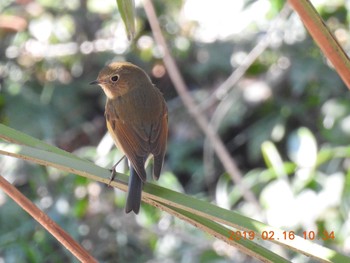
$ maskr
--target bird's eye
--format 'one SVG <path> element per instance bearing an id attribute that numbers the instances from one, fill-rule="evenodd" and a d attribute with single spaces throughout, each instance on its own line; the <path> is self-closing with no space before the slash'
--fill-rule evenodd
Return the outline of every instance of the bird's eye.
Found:
<path id="1" fill-rule="evenodd" d="M 111 77 L 111 81 L 114 82 L 118 81 L 119 77 L 118 75 L 115 75 Z"/>

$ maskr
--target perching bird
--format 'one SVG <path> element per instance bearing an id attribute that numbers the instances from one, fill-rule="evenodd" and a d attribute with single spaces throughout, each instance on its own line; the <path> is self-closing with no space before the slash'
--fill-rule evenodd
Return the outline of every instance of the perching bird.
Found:
<path id="1" fill-rule="evenodd" d="M 168 129 L 168 121 L 167 106 L 161 93 L 152 83 L 149 77 L 142 69 L 137 66 L 127 62 L 113 62 L 101 70 L 96 81 L 89 83 L 101 86 L 107 97 L 105 109 L 105 116 L 108 130 L 118 148 L 125 153 L 131 164 L 129 182 L 129 187 L 125 210 L 128 213 L 133 210 L 136 214 L 139 212 L 142 190 L 142 186 L 146 179 L 145 163 L 149 155 L 153 155 L 154 161 L 153 176 L 156 180 L 159 178 L 166 149 Z"/>

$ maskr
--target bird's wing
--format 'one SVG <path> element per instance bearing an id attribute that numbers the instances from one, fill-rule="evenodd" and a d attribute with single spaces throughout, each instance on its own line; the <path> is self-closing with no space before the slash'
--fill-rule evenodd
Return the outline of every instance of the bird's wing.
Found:
<path id="1" fill-rule="evenodd" d="M 130 123 L 120 120 L 113 107 L 106 108 L 106 114 L 105 112 L 107 127 L 118 148 L 123 151 L 135 169 L 142 181 L 146 181 L 146 174 L 144 166 L 144 162 L 148 155 L 147 148 L 147 141 L 143 140 L 145 136 L 140 136 L 140 133 L 135 131 L 135 130 Z"/>
<path id="2" fill-rule="evenodd" d="M 166 151 L 167 138 L 168 132 L 168 115 L 167 108 L 164 101 L 163 106 L 163 115 L 162 115 L 160 120 L 152 127 L 151 138 L 150 137 L 151 153 L 153 154 L 154 158 L 154 166 L 153 177 L 157 180 L 158 180 L 163 163 L 164 156 Z"/>

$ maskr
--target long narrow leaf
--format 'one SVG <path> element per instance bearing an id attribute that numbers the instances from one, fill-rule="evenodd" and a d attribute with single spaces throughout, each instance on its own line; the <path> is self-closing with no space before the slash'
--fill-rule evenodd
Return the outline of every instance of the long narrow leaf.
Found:
<path id="1" fill-rule="evenodd" d="M 134 39 L 135 33 L 135 5 L 134 0 L 117 0 L 117 5 L 126 29 L 128 38 L 130 41 Z"/>
<path id="2" fill-rule="evenodd" d="M 7 141 L 12 142 L 16 144 L 21 144 L 33 147 L 34 148 L 45 150 L 76 159 L 82 160 L 84 160 L 75 155 L 65 151 L 59 148 L 44 142 L 19 131 L 9 127 L 2 124 L 0 124 L 0 138 L 1 138 Z"/>
<path id="3" fill-rule="evenodd" d="M 287 248 L 307 255 L 323 262 L 350 262 L 350 258 L 343 255 L 332 250 L 313 243 L 295 235 L 292 239 L 287 237 L 286 232 L 269 226 L 258 221 L 241 215 L 232 211 L 226 210 L 204 201 L 198 200 L 194 198 L 150 183 L 146 183 L 143 190 L 142 200 L 150 204 L 161 203 L 171 207 L 185 211 L 187 218 L 189 213 L 197 218 L 203 218 L 206 220 L 224 224 L 243 231 L 254 231 L 257 239 L 269 241 L 279 244 Z M 108 170 L 97 166 L 92 163 L 67 156 L 67 154 L 52 152 L 23 145 L 17 145 L 4 141 L 0 145 L 0 153 L 45 165 L 55 167 L 61 170 L 81 175 L 103 183 L 108 183 L 110 174 Z M 127 176 L 119 173 L 116 180 L 111 185 L 125 191 L 127 190 Z M 0 129 L 0 137 L 5 137 L 2 135 Z M 12 138 L 14 142 L 17 139 Z M 227 236 L 229 239 L 229 232 Z"/>
<path id="4" fill-rule="evenodd" d="M 170 212 L 174 211 L 177 212 L 179 217 L 185 220 L 193 225 L 218 238 L 237 248 L 247 254 L 264 262 L 272 262 L 276 263 L 289 262 L 289 261 L 252 241 L 254 238 L 250 240 L 249 237 L 239 236 L 238 235 L 234 236 L 231 235 L 231 230 L 224 226 L 215 222 L 199 216 L 184 210 L 170 206 L 165 204 L 159 203 L 164 206 L 164 210 Z"/>

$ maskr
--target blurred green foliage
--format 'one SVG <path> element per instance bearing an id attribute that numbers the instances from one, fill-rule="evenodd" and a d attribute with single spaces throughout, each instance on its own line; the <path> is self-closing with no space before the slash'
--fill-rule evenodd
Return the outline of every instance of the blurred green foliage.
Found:
<path id="1" fill-rule="evenodd" d="M 260 200 L 264 211 L 261 216 L 245 202 L 213 153 L 212 146 L 205 144 L 205 138 L 188 114 L 176 93 L 161 61 L 161 52 L 156 46 L 142 6 L 136 5 L 137 23 L 135 41 L 129 44 L 115 1 L 81 0 L 54 1 L 50 0 L 7 0 L 0 3 L 0 120 L 7 125 L 65 149 L 108 168 L 121 155 L 105 135 L 104 112 L 104 96 L 100 90 L 88 85 L 106 63 L 112 60 L 128 60 L 144 68 L 168 101 L 170 133 L 164 172 L 159 183 L 170 188 L 213 201 L 224 207 L 235 209 L 246 215 L 259 218 L 274 226 L 292 230 L 299 234 L 303 231 L 334 231 L 336 239 L 327 241 L 326 245 L 346 253 L 350 252 L 350 227 L 348 222 L 350 213 L 350 196 L 349 149 L 350 121 L 349 92 L 307 33 L 294 12 L 282 18 L 278 18 L 285 1 L 276 0 L 272 1 L 221 1 L 222 6 L 208 1 L 154 1 L 164 34 L 192 94 L 202 107 L 202 111 L 215 125 L 223 140 L 243 173 L 245 182 Z M 14 182 L 17 187 L 82 244 L 101 262 L 164 262 L 230 262 L 248 262 L 246 257 L 230 247 L 205 235 L 200 231 L 147 205 L 143 205 L 139 216 L 123 214 L 124 194 L 93 182 L 52 169 L 40 167 L 9 158 L 1 157 L 2 175 Z M 54 239 L 0 191 L 0 262 L 53 262 L 74 261 L 73 257 Z M 319 1 L 317 8 L 346 51 L 350 49 L 349 6 L 340 1 Z M 266 35 L 269 42 L 266 49 L 248 69 L 246 73 L 223 98 L 208 106 L 204 103 L 227 78 L 230 74 L 240 66 L 249 53 Z M 292 259 L 306 260 L 300 255 L 285 255 Z M 231 16 L 226 10 L 237 14 Z"/>

